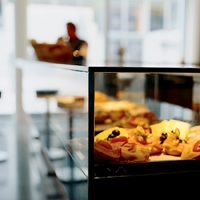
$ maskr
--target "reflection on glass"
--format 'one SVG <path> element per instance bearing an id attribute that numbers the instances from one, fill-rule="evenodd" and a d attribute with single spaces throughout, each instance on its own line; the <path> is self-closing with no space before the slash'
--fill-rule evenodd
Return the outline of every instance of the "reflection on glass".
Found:
<path id="1" fill-rule="evenodd" d="M 24 106 L 26 112 L 30 113 L 37 128 L 40 134 L 40 137 L 47 151 L 49 158 L 54 161 L 57 160 L 61 160 L 59 167 L 55 167 L 59 174 L 59 178 L 65 179 L 65 172 L 61 172 L 70 169 L 69 161 L 67 165 L 65 160 L 69 160 L 66 155 L 70 155 L 75 164 L 74 165 L 75 170 L 78 170 L 87 180 L 88 170 L 88 158 L 87 154 L 88 150 L 88 108 L 87 104 L 88 88 L 88 75 L 86 72 L 80 73 L 82 72 L 73 71 L 55 67 L 58 66 L 50 63 L 45 65 L 39 64 L 38 65 L 33 63 L 24 68 L 24 97 L 25 101 Z"/>

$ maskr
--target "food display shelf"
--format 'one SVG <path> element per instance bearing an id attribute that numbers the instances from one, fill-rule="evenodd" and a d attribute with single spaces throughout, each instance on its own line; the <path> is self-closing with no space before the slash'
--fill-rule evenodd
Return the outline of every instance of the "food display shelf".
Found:
<path id="1" fill-rule="evenodd" d="M 200 70 L 197 66 L 189 67 L 185 66 L 157 67 L 140 66 L 124 67 L 105 67 L 95 66 L 91 67 L 35 62 L 29 65 L 25 62 L 24 69 L 26 73 L 28 67 L 33 67 L 35 71 L 40 73 L 32 73 L 38 76 L 41 73 L 45 76 L 47 70 L 52 76 L 42 77 L 46 86 L 45 90 L 53 89 L 59 91 L 56 95 L 52 97 L 54 99 L 52 108 L 55 108 L 54 112 L 49 111 L 50 115 L 49 125 L 51 130 L 47 137 L 52 137 L 58 138 L 51 140 L 51 144 L 65 150 L 67 154 L 71 159 L 65 160 L 63 166 L 54 164 L 55 172 L 58 172 L 60 180 L 64 179 L 65 175 L 71 173 L 61 174 L 71 167 L 72 171 L 74 167 L 79 170 L 80 176 L 85 178 L 84 182 L 87 182 L 87 199 L 91 200 L 104 199 L 122 199 L 134 197 L 133 190 L 137 193 L 144 193 L 142 197 L 147 197 L 155 191 L 170 187 L 165 183 L 171 179 L 180 183 L 186 177 L 191 181 L 193 177 L 200 176 L 199 159 L 182 160 L 180 156 L 167 155 L 161 151 L 159 154 L 151 155 L 144 162 L 132 159 L 126 159 L 121 155 L 122 147 L 120 147 L 120 158 L 98 162 L 95 157 L 96 152 L 95 145 L 97 141 L 95 137 L 99 136 L 110 128 L 115 126 L 123 130 L 136 129 L 141 122 L 138 118 L 138 124 L 120 121 L 127 113 L 113 105 L 114 110 L 108 107 L 109 113 L 117 109 L 117 114 L 112 115 L 112 119 L 106 118 L 106 123 L 102 122 L 96 121 L 96 107 L 97 103 L 96 92 L 103 94 L 100 98 L 99 102 L 128 102 L 135 105 L 142 104 L 141 110 L 137 109 L 137 114 L 131 114 L 133 118 L 141 114 L 140 119 L 144 119 L 143 113 L 155 114 L 154 119 L 148 124 L 143 124 L 149 131 L 152 125 L 161 123 L 166 120 L 170 121 L 171 119 L 181 121 L 185 124 L 189 124 L 191 128 L 200 124 L 199 117 L 199 111 L 197 107 L 194 108 L 194 101 L 197 105 L 200 101 L 195 95 L 194 90 L 194 85 L 199 85 Z M 76 104 L 71 100 L 81 97 L 80 105 L 76 108 Z M 70 179 L 70 183 L 79 184 L 77 173 L 75 181 Z M 111 133 L 100 139 L 112 143 L 107 138 Z M 151 184 L 152 180 L 156 180 L 158 184 L 155 186 Z M 37 86 L 37 90 L 43 90 L 42 86 Z M 69 160 L 73 161 L 73 167 L 70 165 Z M 161 133 L 156 132 L 156 138 Z M 170 83 L 164 87 L 165 82 Z M 61 102 L 59 102 L 60 97 L 63 97 Z M 65 97 L 69 102 L 64 102 Z M 127 141 L 131 138 L 127 135 Z M 176 188 L 181 189 L 180 184 Z M 78 195 L 78 190 L 75 191 L 76 195 Z M 140 148 L 137 142 L 136 147 Z M 134 144 L 130 149 L 135 147 Z"/>

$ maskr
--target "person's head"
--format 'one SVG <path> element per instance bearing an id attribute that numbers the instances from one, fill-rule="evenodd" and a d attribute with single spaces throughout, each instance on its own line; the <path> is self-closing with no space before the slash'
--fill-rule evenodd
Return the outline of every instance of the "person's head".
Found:
<path id="1" fill-rule="evenodd" d="M 77 38 L 76 33 L 76 27 L 73 23 L 69 22 L 68 24 L 67 22 L 67 29 L 68 35 L 70 39 L 76 39 Z"/>

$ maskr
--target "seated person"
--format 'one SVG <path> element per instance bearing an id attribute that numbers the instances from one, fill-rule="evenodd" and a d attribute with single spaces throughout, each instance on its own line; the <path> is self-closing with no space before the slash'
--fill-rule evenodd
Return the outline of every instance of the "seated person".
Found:
<path id="1" fill-rule="evenodd" d="M 88 45 L 85 41 L 78 38 L 76 34 L 76 27 L 73 23 L 69 22 L 71 23 L 67 23 L 67 28 L 68 36 L 69 38 L 67 42 L 64 42 L 63 38 L 62 37 L 57 40 L 57 44 L 65 44 L 68 50 L 69 48 L 72 52 L 72 64 L 81 65 L 85 65 L 85 61 L 87 53 L 87 49 Z"/>

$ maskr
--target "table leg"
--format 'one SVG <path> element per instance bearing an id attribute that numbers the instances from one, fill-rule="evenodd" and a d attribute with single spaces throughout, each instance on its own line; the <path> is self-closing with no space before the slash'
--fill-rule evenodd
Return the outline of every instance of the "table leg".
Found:
<path id="1" fill-rule="evenodd" d="M 47 105 L 46 122 L 46 145 L 48 153 L 49 159 L 54 160 L 62 159 L 65 158 L 66 154 L 66 151 L 63 149 L 55 147 L 51 147 L 51 137 L 50 120 L 50 116 L 49 105 L 49 101 L 47 98 Z"/>

